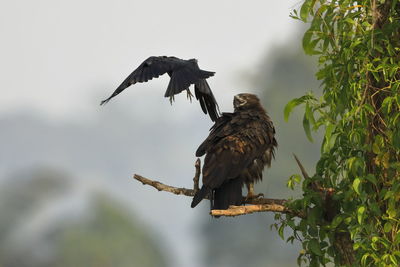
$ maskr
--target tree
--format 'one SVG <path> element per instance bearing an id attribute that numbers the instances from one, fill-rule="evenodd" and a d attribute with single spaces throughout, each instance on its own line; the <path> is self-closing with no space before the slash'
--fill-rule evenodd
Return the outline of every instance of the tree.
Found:
<path id="1" fill-rule="evenodd" d="M 303 124 L 307 136 L 312 140 L 311 131 L 322 127 L 325 131 L 321 155 L 316 167 L 316 173 L 302 184 L 303 198 L 295 200 L 288 204 L 289 208 L 306 215 L 298 220 L 290 213 L 285 216 L 277 215 L 282 227 L 291 227 L 295 233 L 287 239 L 291 241 L 297 239 L 302 242 L 304 253 L 300 255 L 299 262 L 306 260 L 312 266 L 324 265 L 330 261 L 338 265 L 389 266 L 398 266 L 400 261 L 400 217 L 398 200 L 400 196 L 400 67 L 400 3 L 396 1 L 350 1 L 346 0 L 332 1 L 305 0 L 299 11 L 293 11 L 292 17 L 305 22 L 310 21 L 309 29 L 305 33 L 303 39 L 303 47 L 306 54 L 319 56 L 319 69 L 316 75 L 321 82 L 323 96 L 318 100 L 311 92 L 289 102 L 284 110 L 286 119 L 294 107 L 303 104 L 305 108 Z"/>

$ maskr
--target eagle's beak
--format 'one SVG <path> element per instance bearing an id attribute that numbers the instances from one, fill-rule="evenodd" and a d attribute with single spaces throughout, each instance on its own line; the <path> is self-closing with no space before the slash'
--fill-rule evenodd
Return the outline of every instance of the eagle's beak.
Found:
<path id="1" fill-rule="evenodd" d="M 246 100 L 240 97 L 240 95 L 235 95 L 234 98 L 233 104 L 234 108 L 238 108 L 246 104 L 247 102 Z"/>

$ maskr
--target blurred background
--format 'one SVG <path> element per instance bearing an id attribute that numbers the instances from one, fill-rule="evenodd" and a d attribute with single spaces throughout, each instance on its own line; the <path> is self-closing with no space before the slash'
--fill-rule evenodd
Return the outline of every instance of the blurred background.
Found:
<path id="1" fill-rule="evenodd" d="M 172 107 L 163 95 L 168 83 L 168 76 L 129 88 L 102 108 L 98 105 L 149 55 L 172 55 L 182 58 L 197 58 L 201 68 L 217 72 L 209 81 L 222 111 L 232 112 L 232 97 L 239 92 L 252 92 L 259 95 L 275 124 L 279 146 L 276 159 L 264 175 L 264 181 L 256 186 L 256 190 L 271 198 L 290 198 L 300 194 L 285 187 L 290 174 L 299 173 L 291 153 L 297 153 L 310 174 L 319 155 L 320 139 L 316 138 L 313 144 L 307 141 L 301 125 L 302 112 L 299 108 L 286 124 L 283 119 L 283 109 L 288 100 L 319 88 L 314 76 L 315 64 L 311 58 L 304 56 L 301 49 L 302 24 L 288 17 L 290 11 L 302 4 L 299 0 L 275 1 L 186 1 L 182 0 L 154 1 L 121 0 L 115 1 L 76 1 L 5 1 L 0 10 L 0 81 L 2 95 L 0 101 L 0 267 L 42 266 L 194 266 L 295 266 L 300 246 L 285 243 L 270 226 L 274 222 L 273 214 L 264 213 L 232 218 L 213 219 L 208 215 L 209 203 L 205 200 L 195 209 L 190 208 L 190 198 L 157 191 L 132 179 L 134 172 L 171 185 L 191 188 L 194 172 L 195 150 L 208 134 L 211 122 L 201 111 L 197 102 L 191 104 L 184 94 L 178 95 Z"/>

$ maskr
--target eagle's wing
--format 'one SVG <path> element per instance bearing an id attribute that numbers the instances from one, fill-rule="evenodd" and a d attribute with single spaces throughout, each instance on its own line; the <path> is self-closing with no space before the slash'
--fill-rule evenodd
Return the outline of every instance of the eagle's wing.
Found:
<path id="1" fill-rule="evenodd" d="M 258 150 L 254 142 L 252 142 L 251 137 L 247 137 L 246 134 L 238 133 L 238 134 L 226 136 L 218 141 L 212 148 L 208 148 L 203 167 L 203 186 L 195 195 L 192 200 L 191 207 L 194 207 L 208 194 L 214 190 L 221 190 L 220 194 L 215 193 L 216 201 L 212 206 L 214 208 L 227 208 L 225 202 L 230 202 L 230 200 L 222 200 L 225 198 L 234 199 L 234 203 L 240 203 L 241 199 L 241 188 L 244 181 L 241 176 L 242 173 L 253 160 Z M 218 204 L 217 202 L 222 202 Z"/>
<path id="2" fill-rule="evenodd" d="M 172 74 L 174 71 L 183 67 L 187 64 L 185 61 L 174 57 L 158 56 L 152 56 L 147 59 L 124 80 L 112 94 L 110 97 L 102 101 L 100 105 L 107 103 L 110 99 L 114 97 L 131 85 L 138 83 L 146 82 L 154 78 L 157 78 L 161 75 L 168 73 Z"/>
<path id="3" fill-rule="evenodd" d="M 268 116 L 268 120 L 265 122 L 256 124 L 253 128 L 259 140 L 260 147 L 265 147 L 262 149 L 263 153 L 258 155 L 254 160 L 247 168 L 243 173 L 243 177 L 247 183 L 253 183 L 262 180 L 264 166 L 270 167 L 272 159 L 275 158 L 275 150 L 277 146 L 277 141 L 275 137 L 275 129 L 272 122 Z"/>
<path id="4" fill-rule="evenodd" d="M 220 140 L 212 149 L 207 152 L 204 163 L 203 170 L 203 184 L 211 189 L 214 189 L 219 187 L 225 182 L 231 179 L 237 178 L 247 167 L 253 160 L 257 153 L 258 149 L 255 142 L 251 138 L 245 134 L 240 133 L 232 136 L 228 136 Z"/>
<path id="5" fill-rule="evenodd" d="M 234 115 L 233 113 L 222 113 L 222 116 L 218 118 L 215 122 L 215 124 L 211 127 L 209 136 L 208 136 L 198 148 L 195 155 L 199 157 L 203 156 L 207 151 L 210 148 L 221 139 L 229 135 L 234 133 L 235 129 L 233 128 L 233 124 L 230 123 Z"/>

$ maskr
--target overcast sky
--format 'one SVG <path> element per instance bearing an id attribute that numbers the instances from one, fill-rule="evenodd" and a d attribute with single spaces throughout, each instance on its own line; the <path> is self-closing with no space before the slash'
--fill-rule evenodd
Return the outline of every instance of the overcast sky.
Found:
<path id="1" fill-rule="evenodd" d="M 164 1 L 147 1 L 125 0 L 110 1 L 98 0 L 76 1 L 40 0 L 36 1 L 5 1 L 0 10 L 0 73 L 0 82 L 3 94 L 0 99 L 0 112 L 6 112 L 29 107 L 39 110 L 49 116 L 74 116 L 97 111 L 99 101 L 110 94 L 123 79 L 145 59 L 151 55 L 173 55 L 184 58 L 197 58 L 201 68 L 218 72 L 216 76 L 209 80 L 218 100 L 226 97 L 229 101 L 220 101 L 222 106 L 230 109 L 232 96 L 237 92 L 249 90 L 241 80 L 241 73 L 250 73 L 268 47 L 279 44 L 292 34 L 297 22 L 289 18 L 289 12 L 300 4 L 299 0 L 275 1 L 256 0 L 252 1 L 211 0 L 201 1 L 176 0 Z M 142 96 L 149 85 L 137 86 L 136 93 L 131 89 L 119 97 L 132 102 L 132 97 Z M 155 105 L 161 102 L 163 91 L 169 81 L 165 78 L 153 81 L 153 85 L 160 85 L 160 100 L 154 100 Z"/>

